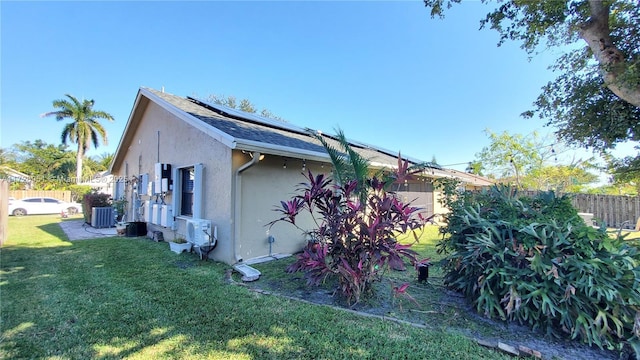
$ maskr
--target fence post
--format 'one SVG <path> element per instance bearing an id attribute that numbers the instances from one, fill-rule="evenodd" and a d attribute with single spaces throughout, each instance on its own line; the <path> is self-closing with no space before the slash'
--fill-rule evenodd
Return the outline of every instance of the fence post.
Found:
<path id="1" fill-rule="evenodd" d="M 8 222 L 8 212 L 9 184 L 8 180 L 0 179 L 0 246 L 3 245 L 8 234 L 7 226 Z"/>

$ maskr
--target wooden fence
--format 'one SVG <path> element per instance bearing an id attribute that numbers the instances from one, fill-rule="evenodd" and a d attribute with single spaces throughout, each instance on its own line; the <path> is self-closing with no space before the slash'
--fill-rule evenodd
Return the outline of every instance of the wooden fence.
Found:
<path id="1" fill-rule="evenodd" d="M 600 195 L 586 194 L 572 194 L 572 203 L 575 208 L 584 213 L 592 213 L 594 216 L 594 220 L 603 221 L 610 227 L 620 228 L 621 227 L 629 229 L 635 228 L 640 216 L 640 197 L 636 196 Z"/>
<path id="2" fill-rule="evenodd" d="M 9 196 L 17 199 L 21 199 L 31 197 L 50 197 L 54 198 L 68 202 L 71 202 L 71 191 L 57 191 L 35 190 L 9 190 Z"/>
<path id="3" fill-rule="evenodd" d="M 571 197 L 572 205 L 581 213 L 588 213 L 593 214 L 593 220 L 598 226 L 603 220 L 608 227 L 631 229 L 635 228 L 640 216 L 640 197 L 636 196 L 614 195 L 578 194 L 567 194 Z M 518 194 L 530 196 L 537 194 L 537 191 L 522 191 Z"/>

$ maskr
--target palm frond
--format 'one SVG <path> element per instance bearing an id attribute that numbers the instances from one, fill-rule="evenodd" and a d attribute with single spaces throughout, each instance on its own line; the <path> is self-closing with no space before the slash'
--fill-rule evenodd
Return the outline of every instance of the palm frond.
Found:
<path id="1" fill-rule="evenodd" d="M 343 149 L 348 155 L 348 161 L 351 165 L 350 168 L 352 172 L 352 179 L 357 181 L 358 185 L 358 192 L 360 193 L 365 190 L 366 182 L 369 176 L 370 169 L 369 168 L 369 161 L 354 150 L 349 141 L 342 130 L 338 128 L 336 137 Z"/>
<path id="2" fill-rule="evenodd" d="M 69 108 L 81 108 L 82 106 L 82 105 L 77 98 L 69 94 L 65 94 L 66 97 L 70 99 L 73 104 L 73 106 L 69 106 Z M 66 101 L 64 100 L 58 100 L 61 101 Z"/>
<path id="3" fill-rule="evenodd" d="M 317 139 L 322 144 L 330 158 L 333 166 L 334 170 L 333 176 L 337 184 L 343 184 L 349 179 L 348 168 L 347 164 L 345 160 L 345 154 L 341 152 L 337 149 L 328 143 L 325 138 L 321 135 L 312 130 L 308 130 L 311 136 Z"/>
<path id="4" fill-rule="evenodd" d="M 92 111 L 92 115 L 91 118 L 94 119 L 104 119 L 110 121 L 114 121 L 114 120 L 113 116 L 103 111 Z"/>
<path id="5" fill-rule="evenodd" d="M 108 138 L 106 129 L 99 123 L 96 120 L 92 119 L 91 124 L 92 131 L 101 137 L 104 145 L 108 145 Z"/>
<path id="6" fill-rule="evenodd" d="M 98 133 L 94 131 L 90 131 L 91 140 L 95 148 L 97 148 L 99 145 Z M 88 149 L 88 143 L 85 143 L 85 147 L 87 151 Z"/>

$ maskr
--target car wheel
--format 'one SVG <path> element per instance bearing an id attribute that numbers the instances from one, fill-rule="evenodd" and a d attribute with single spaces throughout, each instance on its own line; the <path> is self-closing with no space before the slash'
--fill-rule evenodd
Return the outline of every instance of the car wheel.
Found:
<path id="1" fill-rule="evenodd" d="M 12 213 L 15 216 L 22 216 L 27 215 L 27 214 L 26 210 L 21 208 L 16 208 L 18 209 L 14 209 Z"/>
<path id="2" fill-rule="evenodd" d="M 67 213 L 70 215 L 74 215 L 78 213 L 78 209 L 74 207 L 70 207 L 67 209 Z"/>

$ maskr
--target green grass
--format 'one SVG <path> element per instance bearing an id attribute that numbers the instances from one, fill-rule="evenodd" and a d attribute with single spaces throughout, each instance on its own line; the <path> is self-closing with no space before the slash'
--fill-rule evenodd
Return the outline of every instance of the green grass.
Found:
<path id="1" fill-rule="evenodd" d="M 0 253 L 0 273 L 1 319 L 0 358 L 73 359 L 170 359 L 370 359 L 496 359 L 509 357 L 479 346 L 460 334 L 431 329 L 426 330 L 382 320 L 367 318 L 322 306 L 308 304 L 275 296 L 262 295 L 243 287 L 223 284 L 225 265 L 197 259 L 195 255 L 170 253 L 167 243 L 156 243 L 144 238 L 125 238 L 119 237 L 69 242 L 57 224 L 60 220 L 57 216 L 9 217 L 8 238 Z M 270 278 L 265 273 L 264 280 L 277 281 L 277 277 Z M 274 273 L 283 274 L 281 265 Z"/>
<path id="2" fill-rule="evenodd" d="M 640 231 L 626 230 L 619 231 L 619 229 L 610 229 L 612 230 L 608 230 L 613 236 L 617 235 L 619 232 L 622 237 L 623 235 L 625 240 L 633 240 L 635 241 L 640 240 Z"/>

